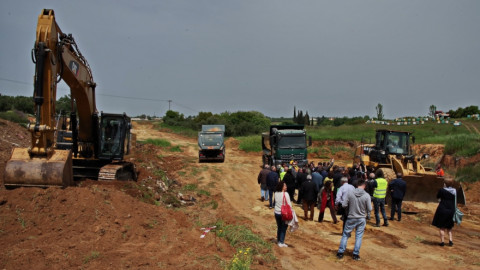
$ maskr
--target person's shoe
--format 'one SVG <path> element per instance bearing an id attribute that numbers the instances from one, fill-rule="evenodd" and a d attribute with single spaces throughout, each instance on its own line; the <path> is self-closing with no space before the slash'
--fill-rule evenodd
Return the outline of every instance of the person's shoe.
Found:
<path id="1" fill-rule="evenodd" d="M 375 224 L 374 227 L 380 227 L 380 224 Z"/>
<path id="2" fill-rule="evenodd" d="M 441 246 L 443 247 L 445 244 L 446 243 L 442 242 L 438 245 Z"/>
<path id="3" fill-rule="evenodd" d="M 353 258 L 353 260 L 358 261 L 360 261 L 360 256 L 359 255 L 355 255 L 354 253 Z"/>
<path id="4" fill-rule="evenodd" d="M 448 243 L 449 246 L 453 246 L 453 241 L 449 241 L 449 245 Z"/>
<path id="5" fill-rule="evenodd" d="M 394 218 L 393 217 L 388 220 L 394 221 Z"/>
<path id="6" fill-rule="evenodd" d="M 283 243 L 280 243 L 279 241 L 278 246 L 282 248 L 284 247 L 288 247 L 289 246 Z"/>
<path id="7" fill-rule="evenodd" d="M 384 223 L 382 226 L 388 227 L 390 225 L 388 223 Z"/>
<path id="8" fill-rule="evenodd" d="M 313 221 L 313 218 L 308 219 L 311 221 Z"/>
<path id="9" fill-rule="evenodd" d="M 399 221 L 401 221 L 400 217 L 398 220 Z"/>
<path id="10" fill-rule="evenodd" d="M 263 203 L 265 200 L 265 199 L 262 195 L 261 200 Z"/>
<path id="11" fill-rule="evenodd" d="M 342 254 L 344 253 L 337 253 L 336 256 L 338 259 L 342 259 L 344 255 Z"/>

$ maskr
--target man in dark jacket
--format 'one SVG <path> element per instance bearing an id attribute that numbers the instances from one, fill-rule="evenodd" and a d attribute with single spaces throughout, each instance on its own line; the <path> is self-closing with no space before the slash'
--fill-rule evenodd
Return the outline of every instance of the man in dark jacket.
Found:
<path id="1" fill-rule="evenodd" d="M 302 204 L 302 195 L 300 192 L 301 187 L 304 182 L 306 182 L 307 173 L 306 175 L 304 171 L 306 169 L 304 168 L 299 168 L 298 172 L 296 176 L 296 186 L 298 190 L 298 194 L 297 201 L 296 199 L 297 204 Z"/>
<path id="2" fill-rule="evenodd" d="M 262 170 L 260 172 L 257 179 L 261 189 L 261 201 L 268 200 L 269 196 L 268 192 L 267 183 L 266 185 L 267 176 L 270 172 L 268 163 L 266 164 Z"/>
<path id="3" fill-rule="evenodd" d="M 276 171 L 276 167 L 272 165 L 270 173 L 267 176 L 266 183 L 268 188 L 269 198 L 269 208 L 272 209 L 273 207 L 273 194 L 278 183 L 279 179 L 279 175 Z"/>
<path id="4" fill-rule="evenodd" d="M 313 221 L 314 212 L 318 191 L 316 184 L 312 181 L 312 177 L 313 176 L 309 175 L 307 177 L 307 181 L 303 183 L 301 187 L 300 192 L 302 195 L 303 206 L 304 212 L 304 219 Z M 308 218 L 308 211 L 310 211 L 310 215 Z"/>
<path id="5" fill-rule="evenodd" d="M 391 182 L 389 184 L 388 190 L 389 190 L 392 198 L 391 213 L 391 215 L 390 220 L 394 220 L 394 217 L 396 211 L 398 215 L 398 221 L 402 220 L 401 219 L 401 210 L 402 202 L 406 192 L 406 183 L 402 178 L 402 173 L 397 173 L 397 179 L 395 179 Z"/>
<path id="6" fill-rule="evenodd" d="M 373 172 L 369 174 L 369 177 L 366 183 L 366 186 L 365 191 L 370 195 L 372 202 L 373 200 L 373 194 L 375 187 L 376 182 L 375 179 L 375 175 Z M 368 212 L 367 215 L 367 219 L 370 220 L 371 218 L 371 212 Z"/>

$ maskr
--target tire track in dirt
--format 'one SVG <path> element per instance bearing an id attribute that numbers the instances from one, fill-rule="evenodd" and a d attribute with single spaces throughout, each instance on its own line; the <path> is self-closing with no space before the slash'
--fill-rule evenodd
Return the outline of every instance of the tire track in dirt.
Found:
<path id="1" fill-rule="evenodd" d="M 356 262 L 350 258 L 354 242 L 354 233 L 349 240 L 345 259 L 339 260 L 335 256 L 341 237 L 341 224 L 332 224 L 328 209 L 323 223 L 299 220 L 300 228 L 294 233 L 287 232 L 286 241 L 290 248 L 280 248 L 274 245 L 273 250 L 283 269 L 316 269 L 324 267 L 330 268 L 355 269 L 361 268 L 370 269 L 386 268 L 409 269 L 423 268 L 428 269 L 448 269 L 455 266 L 469 268 L 480 261 L 471 251 L 480 249 L 480 238 L 471 236 L 480 235 L 479 226 L 465 220 L 462 228 L 454 231 L 455 248 L 448 249 L 449 255 L 445 255 L 446 248 L 437 246 L 438 238 L 438 230 L 430 225 L 437 204 L 412 203 L 417 209 L 424 209 L 427 214 L 415 215 L 404 215 L 401 222 L 392 221 L 389 227 L 374 228 L 372 221 L 368 222 L 362 245 L 361 253 L 362 261 Z M 218 192 L 236 220 L 248 220 L 253 231 L 263 236 L 265 240 L 274 241 L 276 237 L 276 225 L 272 210 L 268 208 L 268 203 L 259 201 L 260 191 L 257 182 L 257 175 L 260 170 L 261 160 L 259 153 L 248 153 L 238 150 L 238 143 L 233 142 L 230 137 L 227 144 L 225 163 L 189 163 L 199 171 L 198 177 L 202 186 L 214 186 L 216 192 Z M 198 160 L 196 139 L 155 130 L 149 131 L 151 135 L 166 139 L 185 148 L 181 155 L 190 160 Z M 303 216 L 303 211 L 298 205 L 294 205 L 294 209 L 299 217 Z M 316 208 L 314 220 L 319 216 Z"/>

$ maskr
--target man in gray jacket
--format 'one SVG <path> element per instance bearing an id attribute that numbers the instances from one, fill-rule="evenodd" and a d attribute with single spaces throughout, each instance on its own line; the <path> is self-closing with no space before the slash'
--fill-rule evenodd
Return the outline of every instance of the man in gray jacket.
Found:
<path id="1" fill-rule="evenodd" d="M 351 235 L 354 228 L 356 230 L 355 239 L 355 243 L 353 253 L 353 259 L 358 261 L 360 258 L 359 253 L 363 236 L 365 229 L 367 212 L 372 211 L 371 200 L 369 194 L 365 190 L 365 181 L 363 178 L 358 180 L 358 187 L 353 192 L 349 192 L 347 198 L 342 203 L 342 207 L 348 207 L 348 216 L 340 243 L 340 245 L 337 254 L 337 258 L 341 259 L 346 248 L 348 239 Z"/>

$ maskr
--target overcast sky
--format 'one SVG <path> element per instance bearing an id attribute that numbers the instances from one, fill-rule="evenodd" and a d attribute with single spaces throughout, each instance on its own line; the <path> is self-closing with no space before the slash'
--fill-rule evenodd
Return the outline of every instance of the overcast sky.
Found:
<path id="1" fill-rule="evenodd" d="M 97 107 L 99 111 L 136 115 L 143 114 L 163 116 L 168 108 L 168 100 L 172 100 L 171 109 L 187 115 L 197 115 L 201 110 L 215 113 L 256 110 L 273 117 L 292 117 L 294 105 L 311 116 L 376 116 L 375 106 L 379 103 L 383 105 L 385 118 L 426 115 L 430 105 L 435 104 L 440 111 L 480 104 L 480 0 L 421 0 L 375 1 L 355 0 L 347 1 L 295 0 L 168 0 L 136 1 L 124 0 L 40 1 L 0 0 L 0 29 L 2 43 L 0 53 L 0 94 L 32 96 L 34 65 L 31 60 L 30 52 L 33 47 L 38 16 L 43 8 L 54 9 L 57 23 L 64 33 L 72 33 L 82 53 L 90 64 L 97 87 Z M 64 84 L 59 86 L 57 98 L 69 93 L 68 87 Z"/>

